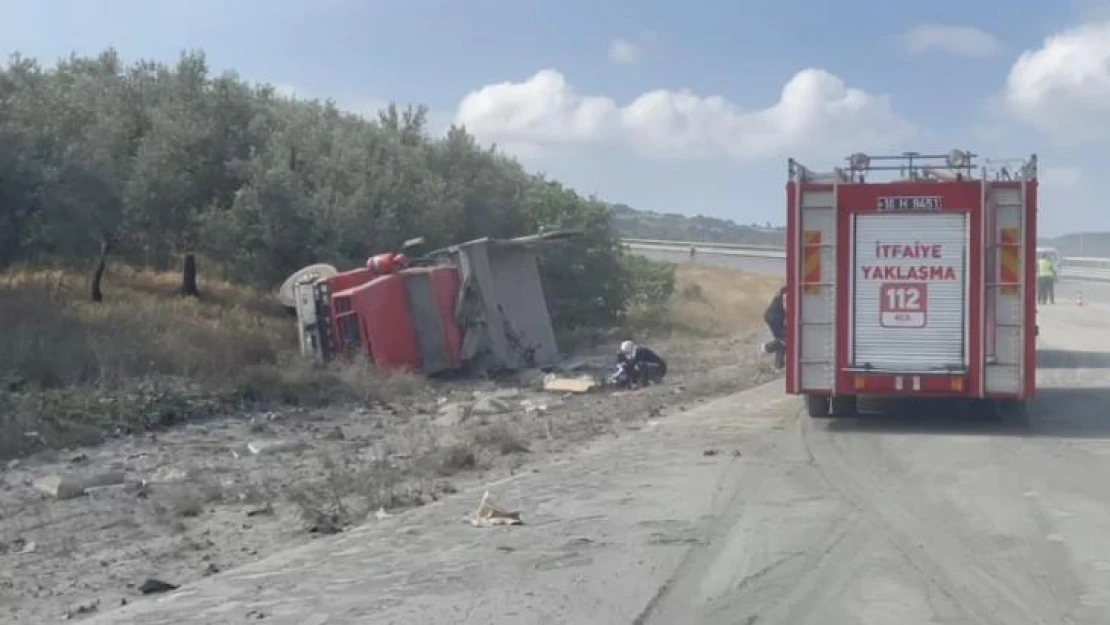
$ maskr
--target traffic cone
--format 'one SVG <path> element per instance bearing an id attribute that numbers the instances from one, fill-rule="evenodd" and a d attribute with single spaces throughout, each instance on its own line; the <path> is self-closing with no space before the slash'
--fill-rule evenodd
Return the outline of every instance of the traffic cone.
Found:
<path id="1" fill-rule="evenodd" d="M 1082 292 L 1077 290 L 1076 295 L 1076 305 L 1080 307 L 1084 306 Z"/>

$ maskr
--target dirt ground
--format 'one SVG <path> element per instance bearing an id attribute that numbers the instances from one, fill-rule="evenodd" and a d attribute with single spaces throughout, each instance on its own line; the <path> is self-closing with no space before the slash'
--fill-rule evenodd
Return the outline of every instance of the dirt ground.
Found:
<path id="1" fill-rule="evenodd" d="M 668 359 L 671 372 L 665 384 L 637 391 L 554 394 L 538 390 L 537 378 L 502 382 L 435 383 L 415 398 L 377 410 L 334 410 L 252 414 L 192 424 L 161 433 L 119 438 L 94 448 L 65 450 L 11 462 L 0 468 L 0 554 L 8 564 L 0 572 L 0 623 L 43 623 L 75 618 L 141 599 L 150 579 L 178 586 L 375 518 L 431 502 L 462 487 L 520 471 L 550 455 L 570 452 L 576 443 L 601 436 L 619 436 L 667 409 L 683 409 L 707 398 L 753 386 L 778 375 L 756 354 L 757 334 L 730 339 L 666 340 L 651 344 Z M 84 496 L 61 500 L 36 490 L 35 481 L 49 475 L 91 477 L 115 472 L 123 483 L 89 489 Z M 611 346 L 584 356 L 607 365 Z"/>

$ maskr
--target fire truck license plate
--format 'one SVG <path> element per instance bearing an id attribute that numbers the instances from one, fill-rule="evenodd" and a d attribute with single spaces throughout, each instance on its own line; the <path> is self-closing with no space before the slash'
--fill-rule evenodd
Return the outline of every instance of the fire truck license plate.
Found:
<path id="1" fill-rule="evenodd" d="M 877 206 L 877 210 L 881 212 L 898 211 L 938 211 L 944 208 L 943 198 L 938 196 L 885 196 L 878 198 Z"/>
<path id="2" fill-rule="evenodd" d="M 923 283 L 891 283 L 883 283 L 880 287 L 880 326 L 888 328 L 922 328 L 926 326 L 928 309 L 927 300 L 927 285 Z"/>

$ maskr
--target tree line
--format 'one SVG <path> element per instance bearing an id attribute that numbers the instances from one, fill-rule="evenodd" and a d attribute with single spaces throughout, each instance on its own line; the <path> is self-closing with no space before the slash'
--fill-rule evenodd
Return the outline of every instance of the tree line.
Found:
<path id="1" fill-rule="evenodd" d="M 372 120 L 339 110 L 333 101 L 305 101 L 282 96 L 270 85 L 249 83 L 231 72 L 213 76 L 202 52 L 183 53 L 174 65 L 145 60 L 127 64 L 110 48 L 94 57 L 71 56 L 51 66 L 15 54 L 0 72 L 0 271 L 17 263 L 49 263 L 87 268 L 93 275 L 90 298 L 101 300 L 103 267 L 111 261 L 160 270 L 181 268 L 183 294 L 197 296 L 196 263 L 211 263 L 231 279 L 270 289 L 293 271 L 312 262 L 331 262 L 343 269 L 360 265 L 369 254 L 396 249 L 407 239 L 422 236 L 434 248 L 482 236 L 505 237 L 533 233 L 542 228 L 576 228 L 586 232 L 582 238 L 550 248 L 542 259 L 544 279 L 557 324 L 569 327 L 611 322 L 619 316 L 630 295 L 627 271 L 606 204 L 524 170 L 521 164 L 492 147 L 482 146 L 462 127 L 451 127 L 443 137 L 429 136 L 426 107 L 389 105 Z"/>

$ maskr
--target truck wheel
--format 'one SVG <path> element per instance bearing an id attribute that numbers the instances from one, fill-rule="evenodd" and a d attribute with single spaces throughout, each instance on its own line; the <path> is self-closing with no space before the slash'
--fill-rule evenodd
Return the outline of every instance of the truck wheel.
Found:
<path id="1" fill-rule="evenodd" d="M 808 415 L 813 418 L 824 418 L 829 416 L 830 412 L 830 397 L 822 395 L 806 395 L 805 400 Z"/>
<path id="2" fill-rule="evenodd" d="M 842 417 L 856 416 L 858 411 L 857 396 L 835 396 L 831 398 L 831 416 Z"/>

